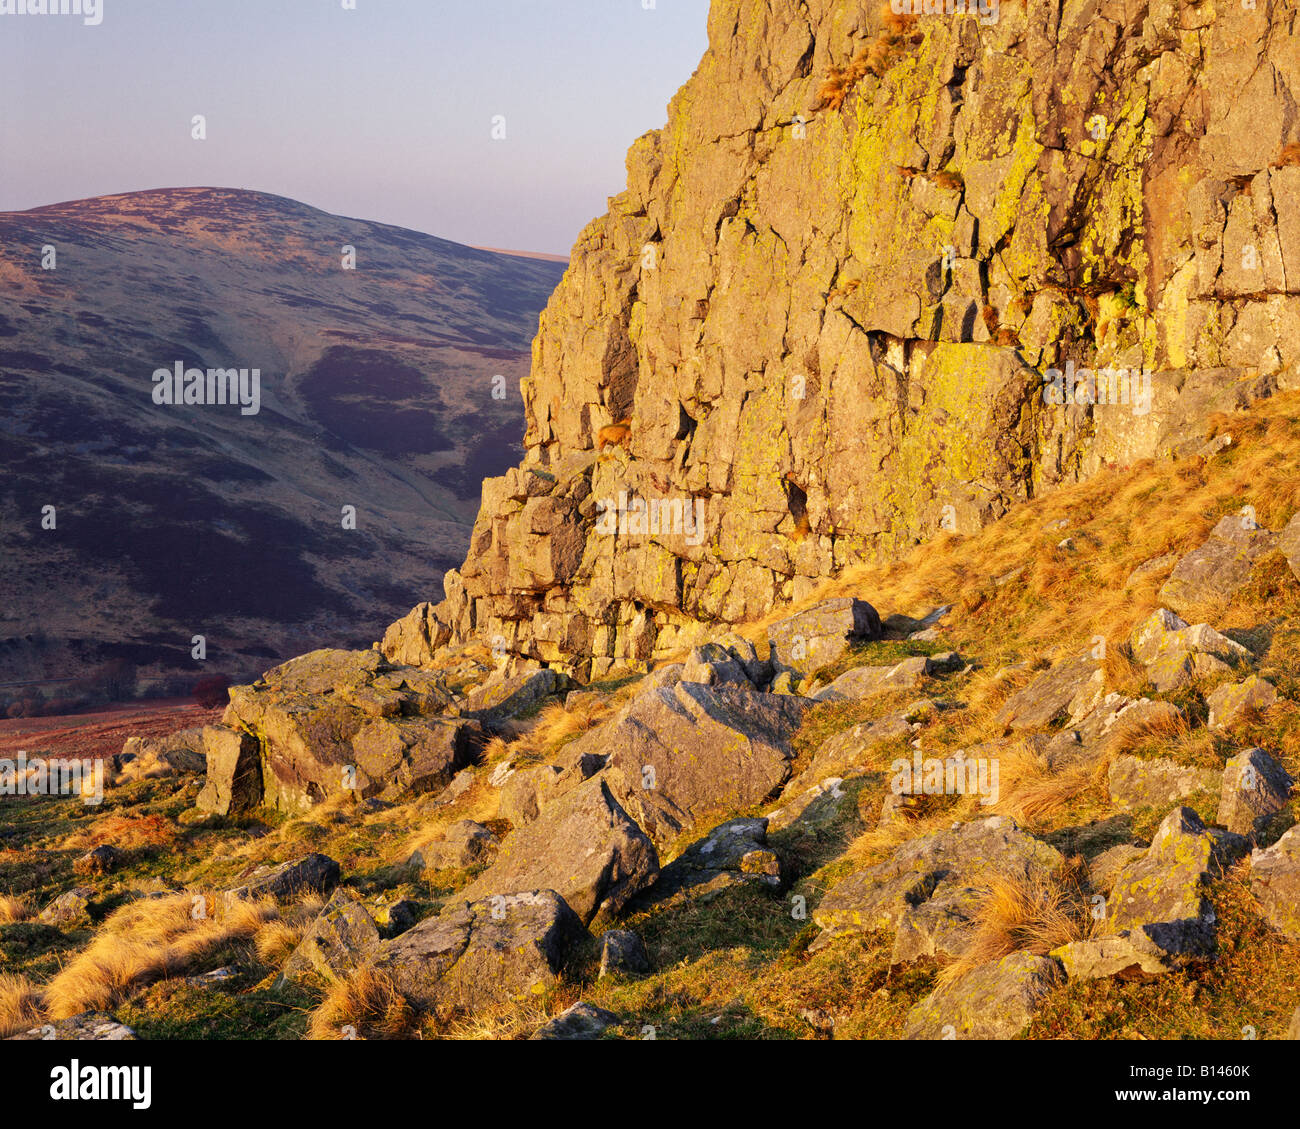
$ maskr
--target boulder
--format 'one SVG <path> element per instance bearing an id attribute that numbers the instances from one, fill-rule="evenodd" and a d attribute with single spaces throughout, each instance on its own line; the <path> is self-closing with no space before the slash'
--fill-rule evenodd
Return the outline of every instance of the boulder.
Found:
<path id="1" fill-rule="evenodd" d="M 502 843 L 495 863 L 459 894 L 470 901 L 521 889 L 555 889 L 585 925 L 599 915 L 616 915 L 635 893 L 651 883 L 660 870 L 655 846 L 614 797 L 604 779 L 595 777 L 550 804 L 536 820 L 511 832 Z"/>
<path id="2" fill-rule="evenodd" d="M 1172 726 L 1185 719 L 1185 713 L 1173 703 L 1145 698 L 1134 700 L 1117 693 L 1108 693 L 1085 715 L 1073 719 L 1062 729 L 1043 740 L 1042 749 L 1051 770 L 1057 772 L 1069 766 L 1092 766 L 1107 751 L 1109 740 L 1135 728 L 1166 724 Z M 1043 739 L 1040 734 L 1028 738 L 1032 741 Z"/>
<path id="3" fill-rule="evenodd" d="M 1153 807 L 1168 807 L 1202 791 L 1214 791 L 1220 784 L 1220 774 L 1214 770 L 1182 765 L 1168 758 L 1139 758 L 1125 755 L 1115 758 L 1108 772 L 1108 789 L 1111 802 L 1122 808 Z"/>
<path id="4" fill-rule="evenodd" d="M 238 898 L 253 900 L 266 897 L 279 899 L 291 897 L 306 892 L 328 893 L 340 882 L 341 868 L 336 861 L 322 854 L 313 853 L 300 859 L 276 865 L 256 867 L 241 885 L 227 892 L 227 899 Z"/>
<path id="5" fill-rule="evenodd" d="M 91 888 L 77 887 L 53 899 L 38 915 L 37 920 L 42 924 L 54 926 L 63 926 L 89 924 L 89 908 L 95 893 Z"/>
<path id="6" fill-rule="evenodd" d="M 1141 930 L 1122 930 L 1118 934 L 1070 942 L 1052 951 L 1051 956 L 1059 961 L 1068 979 L 1098 979 L 1114 977 L 1123 980 L 1143 980 L 1153 978 L 1174 970 L 1176 964 L 1162 948 Z"/>
<path id="7" fill-rule="evenodd" d="M 863 700 L 890 691 L 911 691 L 919 689 L 924 679 L 948 667 L 927 656 L 913 656 L 891 666 L 871 666 L 855 668 L 841 675 L 828 685 L 810 696 L 819 702 L 838 702 Z"/>
<path id="8" fill-rule="evenodd" d="M 390 976 L 399 992 L 415 1006 L 427 1011 L 462 1009 L 472 1012 L 511 999 L 530 998 L 557 986 L 565 967 L 590 935 L 564 899 L 550 889 L 496 895 L 476 902 L 452 906 L 381 946 L 374 968 Z"/>
<path id="9" fill-rule="evenodd" d="M 1295 781 L 1277 761 L 1260 748 L 1250 748 L 1229 759 L 1222 776 L 1220 801 L 1216 821 L 1237 834 L 1251 836 L 1261 829 L 1273 815 L 1285 806 Z"/>
<path id="10" fill-rule="evenodd" d="M 205 727 L 194 727 L 170 734 L 154 737 L 143 737 L 135 736 L 127 738 L 118 757 L 119 766 L 133 760 L 151 760 L 161 771 L 176 774 L 202 773 L 206 768 L 205 745 Z"/>
<path id="11" fill-rule="evenodd" d="M 313 974 L 330 983 L 344 979 L 376 954 L 381 944 L 379 928 L 371 914 L 351 890 L 339 889 L 333 895 L 286 963 L 283 975 L 288 979 L 299 979 Z"/>
<path id="12" fill-rule="evenodd" d="M 1211 655 L 1231 665 L 1249 661 L 1250 653 L 1247 649 L 1204 623 L 1190 626 L 1179 616 L 1165 608 L 1160 608 L 1135 628 L 1130 638 L 1130 645 L 1134 658 L 1148 666 L 1163 655 L 1180 652 L 1201 653 Z"/>
<path id="13" fill-rule="evenodd" d="M 733 686 L 707 686 L 664 678 L 657 685 L 653 680 L 611 719 L 569 744 L 568 755 L 609 755 L 609 767 L 604 773 L 617 800 L 662 850 L 701 818 L 762 803 L 786 781 L 793 756 L 792 739 L 812 703 L 804 699 L 762 693 Z"/>
<path id="14" fill-rule="evenodd" d="M 75 861 L 73 869 L 75 873 L 83 875 L 104 875 L 110 873 L 118 867 L 126 857 L 124 852 L 108 844 L 104 844 L 95 848 Z"/>
<path id="15" fill-rule="evenodd" d="M 469 867 L 489 862 L 500 848 L 500 841 L 490 829 L 474 821 L 462 820 L 447 826 L 443 839 L 427 845 L 413 855 L 410 861 L 417 868 L 432 870 Z"/>
<path id="16" fill-rule="evenodd" d="M 471 692 L 458 710 L 462 716 L 493 724 L 516 718 L 536 710 L 550 697 L 567 691 L 573 684 L 568 677 L 551 669 L 540 669 L 503 677 L 494 677 Z"/>
<path id="17" fill-rule="evenodd" d="M 1018 952 L 977 967 L 952 984 L 938 989 L 914 1006 L 907 1016 L 903 1037 L 909 1039 L 1012 1039 L 1025 1032 L 1043 999 L 1061 980 L 1059 967 L 1054 960 L 1024 952 Z"/>
<path id="18" fill-rule="evenodd" d="M 258 742 L 254 736 L 246 730 L 224 726 L 208 726 L 203 730 L 206 764 L 206 781 L 196 800 L 196 806 L 201 810 L 222 816 L 253 809 L 261 804 L 263 795 L 262 773 Z"/>
<path id="19" fill-rule="evenodd" d="M 434 605 L 425 602 L 416 606 L 408 615 L 389 626 L 380 645 L 381 653 L 394 664 L 412 667 L 421 667 L 431 663 L 437 652 L 451 640 L 453 630 L 437 616 Z"/>
<path id="20" fill-rule="evenodd" d="M 845 597 L 825 601 L 769 626 L 768 635 L 771 662 L 779 668 L 786 668 L 810 674 L 840 659 L 855 642 L 880 639 L 882 629 L 879 615 L 868 602 L 853 598 Z"/>
<path id="21" fill-rule="evenodd" d="M 598 979 L 610 975 L 637 976 L 648 974 L 651 970 L 649 959 L 644 943 L 638 934 L 630 930 L 614 929 L 604 933 L 600 940 L 601 953 Z"/>
<path id="22" fill-rule="evenodd" d="M 1256 849 L 1251 856 L 1251 891 L 1267 920 L 1290 940 L 1300 941 L 1300 824 L 1289 829 L 1274 845 L 1266 849 Z"/>
<path id="23" fill-rule="evenodd" d="M 607 1028 L 619 1024 L 618 1015 L 582 1001 L 579 1001 L 546 1023 L 530 1037 L 534 1040 L 586 1041 L 599 1039 Z"/>
<path id="24" fill-rule="evenodd" d="M 790 795 L 788 788 L 782 797 L 782 806 L 765 814 L 769 831 L 776 832 L 793 827 L 802 832 L 806 833 L 830 826 L 839 818 L 850 796 L 843 787 L 844 778 L 832 776 L 809 788 Z"/>
<path id="25" fill-rule="evenodd" d="M 1007 699 L 998 715 L 998 723 L 1016 731 L 1044 728 L 1072 713 L 1071 704 L 1100 671 L 1098 661 L 1086 655 L 1064 661 L 1044 672 L 1030 684 Z"/>
<path id="26" fill-rule="evenodd" d="M 1272 706 L 1277 698 L 1276 689 L 1270 681 L 1252 674 L 1242 682 L 1223 685 L 1207 696 L 1206 702 L 1209 707 L 1209 716 L 1207 724 L 1210 728 L 1224 728 L 1233 725 L 1247 711 L 1263 712 Z"/>
<path id="27" fill-rule="evenodd" d="M 1119 844 L 1103 852 L 1088 863 L 1088 873 L 1092 888 L 1105 894 L 1109 892 L 1120 872 L 1126 867 L 1144 856 L 1146 848 L 1135 844 Z"/>
<path id="28" fill-rule="evenodd" d="M 894 964 L 927 956 L 960 956 L 968 946 L 975 912 L 981 902 L 991 875 L 1020 880 L 1051 875 L 1063 862 L 1062 856 L 1053 848 L 1025 833 L 1009 818 L 998 816 L 960 824 L 901 845 L 889 860 L 848 876 L 826 894 L 812 916 L 823 932 L 810 947 L 817 950 L 844 933 L 883 931 L 895 934 Z"/>
<path id="29" fill-rule="evenodd" d="M 1204 544 L 1181 558 L 1160 592 L 1160 599 L 1175 610 L 1226 604 L 1250 579 L 1255 562 L 1278 547 L 1279 535 L 1260 527 L 1251 518 L 1241 515 L 1227 515 L 1219 521 Z"/>
<path id="30" fill-rule="evenodd" d="M 636 899 L 634 908 L 638 910 L 650 907 L 709 901 L 730 888 L 754 885 L 769 889 L 778 889 L 781 883 L 779 858 L 768 848 L 766 818 L 738 818 L 717 826 L 705 837 L 692 843 L 674 860 L 663 868 L 656 882 Z"/>
<path id="31" fill-rule="evenodd" d="M 404 797 L 443 789 L 474 757 L 481 742 L 482 731 L 475 722 L 428 718 L 415 720 L 377 719 L 365 725 L 355 736 L 352 743 L 356 775 L 356 791 L 363 797 L 394 801 Z"/>
<path id="32" fill-rule="evenodd" d="M 681 672 L 681 680 L 685 682 L 695 682 L 707 685 L 729 684 L 752 690 L 753 685 L 744 665 L 726 648 L 716 643 L 708 643 L 690 652 Z"/>

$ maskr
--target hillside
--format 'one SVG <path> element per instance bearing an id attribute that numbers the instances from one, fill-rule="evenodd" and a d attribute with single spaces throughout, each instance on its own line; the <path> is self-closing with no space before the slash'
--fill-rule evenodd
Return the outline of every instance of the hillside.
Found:
<path id="1" fill-rule="evenodd" d="M 417 593 L 435 590 L 463 554 L 482 478 L 513 463 L 522 431 L 518 390 L 538 315 L 563 265 L 477 251 L 418 233 L 329 215 L 283 198 L 225 189 L 175 189 L 80 201 L 0 216 L 0 475 L 0 512 L 6 547 L 0 567 L 0 682 L 74 678 L 109 660 L 125 661 L 147 686 L 171 676 L 182 694 L 205 672 L 250 677 L 269 663 L 330 640 L 363 644 L 386 609 L 395 616 Z M 184 366 L 260 369 L 260 408 L 155 403 L 153 372 Z M 190 658 L 195 633 L 209 640 L 206 663 Z M 343 529 L 343 506 L 356 507 L 355 532 Z M 342 270 L 344 246 L 355 247 L 356 270 Z M 56 530 L 41 527 L 44 506 L 55 506 Z M 46 246 L 54 248 L 53 269 L 42 269 Z"/>

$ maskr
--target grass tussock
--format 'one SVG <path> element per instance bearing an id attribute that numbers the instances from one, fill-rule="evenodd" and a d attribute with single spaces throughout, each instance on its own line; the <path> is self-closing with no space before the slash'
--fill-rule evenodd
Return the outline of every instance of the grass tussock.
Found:
<path id="1" fill-rule="evenodd" d="M 0 895 L 0 925 L 19 923 L 28 920 L 32 915 L 31 909 L 22 897 L 10 895 Z"/>
<path id="2" fill-rule="evenodd" d="M 20 975 L 0 974 L 0 1040 L 34 1029 L 44 1021 L 40 992 L 27 978 Z"/>
<path id="3" fill-rule="evenodd" d="M 832 65 L 817 90 L 816 109 L 838 111 L 858 83 L 869 74 L 880 78 L 909 47 L 920 42 L 920 36 L 915 31 L 917 19 L 916 15 L 895 13 L 887 2 L 881 8 L 882 28 L 876 38 L 859 49 L 847 65 Z"/>
<path id="4" fill-rule="evenodd" d="M 153 982 L 190 971 L 204 957 L 235 942 L 248 940 L 280 912 L 273 903 L 236 901 L 226 907 L 211 899 L 184 894 L 154 899 L 149 897 L 126 905 L 107 918 L 95 939 L 49 982 L 44 991 L 45 1009 L 52 1018 L 65 1019 L 86 1011 L 110 1009 Z"/>
<path id="5" fill-rule="evenodd" d="M 64 840 L 63 847 L 72 850 L 89 850 L 106 843 L 125 851 L 142 850 L 166 846 L 175 841 L 179 833 L 174 823 L 165 816 L 154 813 L 145 815 L 110 814 L 96 820 L 87 827 L 72 834 Z"/>
<path id="6" fill-rule="evenodd" d="M 364 1039 L 398 1039 L 411 1036 L 418 1025 L 416 1012 L 388 975 L 366 966 L 334 985 L 311 1017 L 308 1029 L 308 1037 L 315 1040 Z"/>

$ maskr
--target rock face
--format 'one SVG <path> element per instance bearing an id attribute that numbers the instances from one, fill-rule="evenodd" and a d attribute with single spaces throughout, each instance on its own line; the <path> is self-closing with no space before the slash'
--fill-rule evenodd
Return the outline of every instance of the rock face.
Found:
<path id="1" fill-rule="evenodd" d="M 391 975 L 398 990 L 415 1005 L 426 1010 L 461 1008 L 471 1011 L 503 1000 L 537 994 L 556 985 L 576 946 L 589 936 L 579 919 L 559 895 L 549 890 L 495 896 L 475 903 L 449 908 L 382 946 L 375 967 Z"/>
<path id="2" fill-rule="evenodd" d="M 1057 8 L 1005 4 L 997 21 L 919 16 L 911 38 L 837 100 L 818 96 L 827 78 L 875 40 L 883 25 L 879 0 L 713 0 L 707 54 L 669 107 L 667 127 L 638 138 L 627 155 L 628 186 L 578 238 L 572 265 L 543 315 L 524 395 L 528 423 L 521 466 L 486 483 L 466 565 L 445 578 L 446 600 L 390 641 L 393 655 L 414 656 L 424 637 L 481 638 L 584 678 L 701 642 L 702 625 L 756 620 L 855 563 L 887 556 L 945 529 L 968 533 L 1016 502 L 1109 465 L 1203 446 L 1205 420 L 1290 385 L 1300 348 L 1300 169 L 1278 158 L 1290 139 L 1300 81 L 1282 11 L 1161 5 L 1135 15 L 1118 0 Z"/>

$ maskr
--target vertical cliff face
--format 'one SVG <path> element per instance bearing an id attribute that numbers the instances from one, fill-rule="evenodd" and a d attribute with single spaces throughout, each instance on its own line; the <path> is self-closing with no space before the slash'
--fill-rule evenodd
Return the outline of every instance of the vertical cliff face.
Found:
<path id="1" fill-rule="evenodd" d="M 636 140 L 628 155 L 628 188 L 578 238 L 571 267 L 543 315 L 524 392 L 528 421 L 524 464 L 486 484 L 468 558 L 438 608 L 422 608 L 395 636 L 432 645 L 477 634 L 508 652 L 591 677 L 763 614 L 856 562 L 891 554 L 946 529 L 969 532 L 1018 501 L 1107 465 L 1195 445 L 1204 416 L 1286 385 L 1300 355 L 1300 157 L 1300 52 L 1295 3 L 1004 2 L 987 16 L 937 12 L 898 20 L 872 0 L 714 0 L 706 56 L 671 104 L 667 127 Z"/>

